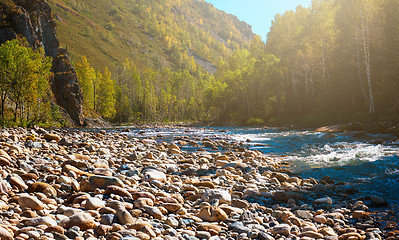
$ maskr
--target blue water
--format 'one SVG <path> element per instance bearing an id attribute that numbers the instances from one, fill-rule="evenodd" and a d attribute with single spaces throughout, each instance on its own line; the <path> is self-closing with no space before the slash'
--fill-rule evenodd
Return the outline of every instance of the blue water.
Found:
<path id="1" fill-rule="evenodd" d="M 320 133 L 312 131 L 292 130 L 287 130 L 272 128 L 265 129 L 261 128 L 157 128 L 155 129 L 132 129 L 128 135 L 141 138 L 152 137 L 157 137 L 162 140 L 173 141 L 180 137 L 187 137 L 191 139 L 201 139 L 205 137 L 212 139 L 224 139 L 228 141 L 239 141 L 250 149 L 257 150 L 282 160 L 292 162 L 292 172 L 304 178 L 312 177 L 319 180 L 326 175 L 337 182 L 344 182 L 359 190 L 358 194 L 366 196 L 375 195 L 382 197 L 392 204 L 399 204 L 399 141 L 389 135 L 376 135 L 360 133 Z M 196 150 L 191 146 L 185 146 L 183 150 Z"/>

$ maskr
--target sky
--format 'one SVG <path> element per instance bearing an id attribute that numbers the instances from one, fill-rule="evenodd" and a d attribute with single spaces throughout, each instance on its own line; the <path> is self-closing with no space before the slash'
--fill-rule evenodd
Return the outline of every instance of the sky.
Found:
<path id="1" fill-rule="evenodd" d="M 305 7 L 309 7 L 311 3 L 311 0 L 204 0 L 207 2 L 213 4 L 217 8 L 228 13 L 237 16 L 241 20 L 251 25 L 254 33 L 260 35 L 264 41 L 272 23 L 271 22 L 276 14 L 283 14 L 287 10 L 294 10 L 299 4 Z"/>

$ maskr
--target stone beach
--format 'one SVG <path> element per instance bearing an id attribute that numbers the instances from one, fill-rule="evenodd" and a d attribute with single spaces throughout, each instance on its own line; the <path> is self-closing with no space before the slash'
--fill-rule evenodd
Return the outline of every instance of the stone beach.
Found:
<path id="1" fill-rule="evenodd" d="M 302 179 L 290 173 L 290 165 L 282 160 L 265 155 L 259 151 L 246 149 L 240 142 L 220 139 L 178 137 L 170 141 L 164 141 L 161 136 L 153 138 L 135 138 L 127 136 L 123 131 L 105 131 L 55 130 L 16 128 L 2 128 L 0 135 L 0 239 L 122 239 L 126 240 L 143 239 L 210 239 L 215 240 L 222 239 L 300 239 L 357 240 L 398 239 L 397 221 L 385 200 L 375 196 L 356 198 L 356 190 L 327 176 L 318 180 L 312 178 Z M 184 145 L 197 146 L 194 151 L 182 151 Z"/>

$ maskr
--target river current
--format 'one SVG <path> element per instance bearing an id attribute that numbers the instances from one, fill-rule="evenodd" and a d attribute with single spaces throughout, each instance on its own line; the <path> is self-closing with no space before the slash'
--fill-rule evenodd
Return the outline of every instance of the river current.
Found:
<path id="1" fill-rule="evenodd" d="M 303 178 L 311 177 L 319 180 L 326 175 L 338 182 L 344 182 L 359 190 L 359 195 L 375 195 L 383 198 L 393 205 L 399 205 L 399 140 L 389 135 L 358 133 L 324 133 L 301 130 L 289 130 L 273 128 L 225 128 L 166 128 L 130 129 L 129 136 L 142 138 L 153 137 L 167 141 L 173 141 L 179 137 L 222 139 L 229 141 L 239 141 L 249 149 L 258 150 L 264 153 L 286 161 L 292 162 L 292 172 Z M 183 150 L 191 151 L 196 149 L 188 145 Z"/>

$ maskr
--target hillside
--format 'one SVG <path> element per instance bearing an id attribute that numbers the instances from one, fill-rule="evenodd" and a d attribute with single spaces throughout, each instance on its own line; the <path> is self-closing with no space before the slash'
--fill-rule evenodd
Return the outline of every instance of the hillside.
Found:
<path id="1" fill-rule="evenodd" d="M 86 56 L 94 68 L 99 69 L 109 66 L 113 69 L 127 59 L 140 66 L 147 66 L 157 70 L 167 66 L 172 69 L 189 68 L 193 61 L 201 65 L 210 72 L 216 71 L 215 65 L 221 57 L 225 59 L 236 49 L 240 47 L 247 47 L 254 35 L 249 25 L 240 21 L 234 16 L 218 10 L 211 5 L 202 0 L 114 0 L 110 1 L 102 0 L 89 0 L 85 1 L 69 0 L 49 0 L 57 23 L 57 35 L 60 41 L 60 46 L 68 49 L 75 60 L 82 55 Z"/>

